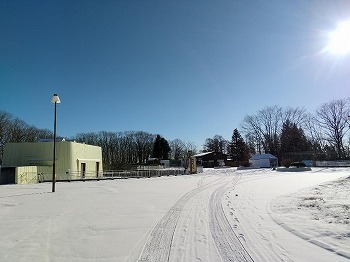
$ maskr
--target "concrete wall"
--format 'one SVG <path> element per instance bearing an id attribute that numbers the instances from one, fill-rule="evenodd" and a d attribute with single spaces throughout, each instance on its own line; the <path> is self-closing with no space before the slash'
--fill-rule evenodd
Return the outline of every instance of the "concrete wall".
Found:
<path id="1" fill-rule="evenodd" d="M 31 184 L 38 183 L 38 176 L 37 167 L 35 166 L 24 166 L 20 167 L 16 167 L 15 172 L 15 183 L 18 184 Z"/>

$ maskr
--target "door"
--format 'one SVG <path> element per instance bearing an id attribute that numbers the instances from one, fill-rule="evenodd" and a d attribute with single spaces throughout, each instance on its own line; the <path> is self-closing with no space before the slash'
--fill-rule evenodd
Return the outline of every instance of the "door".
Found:
<path id="1" fill-rule="evenodd" d="M 86 163 L 81 163 L 81 177 L 84 178 L 85 178 L 86 168 Z"/>
<path id="2" fill-rule="evenodd" d="M 96 162 L 96 177 L 100 176 L 99 175 L 99 162 Z"/>

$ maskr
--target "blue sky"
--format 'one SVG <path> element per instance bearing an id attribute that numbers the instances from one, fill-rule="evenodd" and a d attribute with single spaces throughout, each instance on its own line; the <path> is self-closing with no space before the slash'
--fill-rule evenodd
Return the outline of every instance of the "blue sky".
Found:
<path id="1" fill-rule="evenodd" d="M 321 51 L 327 44 L 328 32 L 334 29 L 338 21 L 350 20 L 350 1 L 325 0 L 280 0 L 158 1 L 60 0 L 30 1 L 0 0 L 0 109 L 8 112 L 37 127 L 53 129 L 53 106 L 50 101 L 53 94 L 57 92 L 61 100 L 58 109 L 58 134 L 70 137 L 82 132 L 139 130 L 161 135 L 170 140 L 177 138 L 196 143 L 200 148 L 206 139 L 218 134 L 229 140 L 234 128 L 238 128 L 246 114 L 255 114 L 258 110 L 270 105 L 304 107 L 311 113 L 324 102 L 350 96 L 350 55 L 338 57 Z"/>

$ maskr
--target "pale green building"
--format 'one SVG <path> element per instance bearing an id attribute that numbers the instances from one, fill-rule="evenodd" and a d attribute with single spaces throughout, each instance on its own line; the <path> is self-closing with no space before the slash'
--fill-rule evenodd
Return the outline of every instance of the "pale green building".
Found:
<path id="1" fill-rule="evenodd" d="M 102 153 L 101 147 L 84 144 L 71 141 L 66 141 L 56 141 L 56 177 L 57 181 L 62 180 L 67 180 L 97 178 L 103 176 Z M 39 182 L 42 181 L 52 181 L 53 157 L 53 141 L 47 142 L 36 142 L 10 143 L 6 144 L 4 150 L 3 167 L 22 167 L 35 166 L 37 174 L 35 174 Z M 20 179 L 17 177 L 16 181 Z"/>

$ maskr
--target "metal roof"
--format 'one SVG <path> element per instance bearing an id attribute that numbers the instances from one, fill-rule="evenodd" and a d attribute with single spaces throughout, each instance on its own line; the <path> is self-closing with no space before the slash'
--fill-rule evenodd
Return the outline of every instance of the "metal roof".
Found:
<path id="1" fill-rule="evenodd" d="M 258 154 L 253 156 L 249 159 L 252 160 L 267 159 L 277 159 L 277 157 L 276 157 L 271 154 Z"/>

